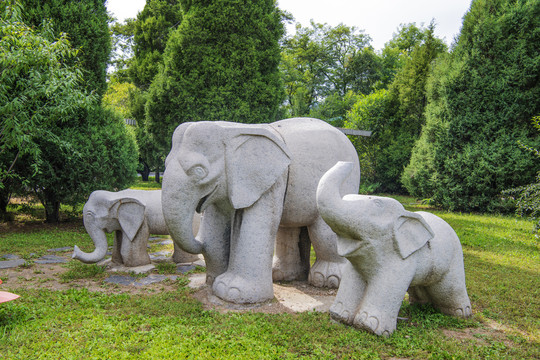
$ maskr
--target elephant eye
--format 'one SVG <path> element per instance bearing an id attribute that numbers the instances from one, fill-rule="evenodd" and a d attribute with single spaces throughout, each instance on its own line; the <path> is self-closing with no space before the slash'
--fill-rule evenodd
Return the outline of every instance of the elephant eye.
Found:
<path id="1" fill-rule="evenodd" d="M 194 177 L 199 180 L 203 179 L 207 175 L 207 171 L 204 167 L 200 166 L 193 166 L 188 172 L 189 175 Z"/>
<path id="2" fill-rule="evenodd" d="M 380 208 L 384 207 L 383 206 L 383 202 L 381 200 L 377 199 L 375 200 L 374 201 L 375 205 Z"/>

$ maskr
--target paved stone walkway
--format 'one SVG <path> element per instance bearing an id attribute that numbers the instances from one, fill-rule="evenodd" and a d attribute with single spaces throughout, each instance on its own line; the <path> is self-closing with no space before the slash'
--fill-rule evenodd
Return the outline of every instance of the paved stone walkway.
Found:
<path id="1" fill-rule="evenodd" d="M 3 254 L 5 255 L 0 255 L 0 259 L 8 259 L 0 261 L 0 269 L 5 269 L 14 268 L 28 264 L 26 260 L 21 258 L 17 255 L 11 254 Z M 66 263 L 70 261 L 63 257 L 54 255 L 45 255 L 33 261 L 34 263 L 41 264 L 51 264 Z"/>
<path id="2" fill-rule="evenodd" d="M 20 266 L 25 266 L 32 263 L 37 264 L 56 264 L 67 263 L 71 260 L 65 256 L 54 255 L 44 255 L 30 262 L 14 254 L 0 254 L 0 269 L 5 269 L 16 268 Z M 165 275 L 151 274 L 144 278 L 138 278 L 127 275 L 117 275 L 113 274 L 104 280 L 105 282 L 127 286 L 143 286 L 161 282 L 170 279 L 174 281 L 180 275 Z M 156 265 L 152 264 L 136 267 L 115 266 L 111 264 L 110 258 L 109 258 L 97 264 L 107 266 L 109 272 L 113 273 L 120 272 L 138 274 L 145 274 L 155 269 Z M 177 264 L 177 273 L 183 274 L 193 270 L 198 266 L 206 266 L 202 257 L 193 263 Z M 149 254 L 152 261 L 159 262 L 170 261 L 173 252 L 167 251 L 161 251 L 155 253 Z M 205 280 L 205 274 L 193 274 L 202 276 L 194 276 L 195 280 L 191 280 L 190 286 L 196 288 L 204 286 Z M 53 253 L 64 253 L 73 251 L 72 247 L 49 249 L 47 251 Z M 170 240 L 165 240 L 158 244 L 167 245 Z M 163 238 L 154 238 L 153 241 L 163 240 Z"/>

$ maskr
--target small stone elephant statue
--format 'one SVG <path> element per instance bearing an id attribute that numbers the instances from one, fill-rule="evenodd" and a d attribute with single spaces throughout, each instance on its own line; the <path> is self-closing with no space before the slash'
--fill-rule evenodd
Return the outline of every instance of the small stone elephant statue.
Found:
<path id="1" fill-rule="evenodd" d="M 86 263 L 96 263 L 105 257 L 108 248 L 106 233 L 115 232 L 115 239 L 112 254 L 112 262 L 130 267 L 146 265 L 151 263 L 147 250 L 147 245 L 150 234 L 161 235 L 169 234 L 163 215 L 161 204 L 161 190 L 133 190 L 129 189 L 117 192 L 112 192 L 100 190 L 92 192 L 83 209 L 83 219 L 85 228 L 95 244 L 95 250 L 91 253 L 85 253 L 75 245 L 72 257 Z M 197 260 L 196 256 L 185 252 L 175 245 L 173 261 L 178 262 L 187 262 Z M 193 232 L 197 233 L 201 215 L 195 214 L 193 221 Z"/>
<path id="2" fill-rule="evenodd" d="M 407 291 L 411 303 L 431 303 L 443 313 L 464 318 L 471 316 L 471 306 L 466 287 L 462 248 L 456 233 L 443 219 L 426 212 L 409 212 L 397 201 L 391 198 L 362 195 L 351 195 L 341 196 L 339 190 L 341 184 L 349 175 L 353 167 L 348 162 L 339 162 L 320 179 L 317 192 L 317 203 L 320 214 L 325 221 L 338 235 L 338 253 L 349 260 L 343 270 L 343 277 L 334 302 L 330 309 L 332 318 L 379 335 L 389 336 L 395 329 L 400 307 Z"/>

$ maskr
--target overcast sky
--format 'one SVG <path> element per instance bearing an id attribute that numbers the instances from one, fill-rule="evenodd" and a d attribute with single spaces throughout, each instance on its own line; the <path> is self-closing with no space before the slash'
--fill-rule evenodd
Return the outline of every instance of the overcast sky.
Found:
<path id="1" fill-rule="evenodd" d="M 307 27 L 311 19 L 319 23 L 327 23 L 333 26 L 342 23 L 349 26 L 356 26 L 372 38 L 371 45 L 377 50 L 381 49 L 397 30 L 399 25 L 414 22 L 418 25 L 427 25 L 434 19 L 436 26 L 435 33 L 437 37 L 442 38 L 450 45 L 455 37 L 459 32 L 462 24 L 462 18 L 469 8 L 471 0 L 278 0 L 278 6 L 292 14 L 297 22 Z M 146 0 L 108 0 L 108 11 L 120 21 L 126 18 L 135 17 L 144 7 Z M 294 32 L 294 26 L 290 26 L 287 31 Z"/>

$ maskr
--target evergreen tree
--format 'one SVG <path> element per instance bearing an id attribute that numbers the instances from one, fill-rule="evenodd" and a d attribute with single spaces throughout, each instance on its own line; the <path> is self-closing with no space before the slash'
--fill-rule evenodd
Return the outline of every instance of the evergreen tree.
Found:
<path id="1" fill-rule="evenodd" d="M 63 0 L 19 0 L 24 7 L 23 20 L 26 25 L 39 27 L 44 19 L 50 19 L 56 37 L 63 33 L 67 33 L 70 42 L 74 49 L 79 50 L 76 57 L 72 59 L 70 63 L 79 62 L 86 82 L 85 88 L 89 91 L 95 91 L 100 98 L 107 88 L 106 79 L 106 72 L 111 50 L 111 38 L 108 26 L 109 19 L 105 5 L 106 0 L 87 0 L 83 1 Z"/>
<path id="2" fill-rule="evenodd" d="M 407 44 L 414 43 L 413 48 L 404 60 L 404 64 L 395 76 L 387 92 L 380 92 L 360 100 L 359 104 L 352 109 L 348 116 L 348 126 L 373 132 L 370 140 L 363 140 L 369 148 L 366 154 L 370 154 L 376 158 L 369 161 L 373 172 L 371 181 L 380 185 L 379 191 L 390 192 L 405 192 L 400 181 L 404 167 L 408 164 L 415 141 L 419 138 L 421 129 L 425 121 L 424 113 L 426 102 L 426 82 L 433 63 L 440 54 L 445 52 L 446 47 L 441 40 L 433 36 L 434 27 L 432 23 L 427 29 L 414 32 L 409 28 L 408 33 L 423 34 L 421 42 L 410 40 L 403 42 Z M 370 109 L 374 108 L 375 103 L 378 115 L 370 119 L 365 118 L 370 115 L 371 110 L 366 110 L 366 106 Z"/>
<path id="3" fill-rule="evenodd" d="M 147 0 L 144 9 L 138 14 L 136 19 L 133 24 L 133 42 L 134 58 L 129 70 L 130 76 L 136 86 L 142 90 L 147 90 L 158 71 L 159 67 L 163 62 L 163 55 L 170 33 L 179 26 L 182 20 L 182 11 L 179 0 Z"/>
<path id="4" fill-rule="evenodd" d="M 409 165 L 408 177 L 422 178 L 421 182 L 430 193 L 418 188 L 410 191 L 432 199 L 446 209 L 468 211 L 490 211 L 505 210 L 499 195 L 502 190 L 527 184 L 532 182 L 538 169 L 533 156 L 520 150 L 518 140 L 527 146 L 537 148 L 539 140 L 529 120 L 540 112 L 540 74 L 538 45 L 540 41 L 540 3 L 536 1 L 518 0 L 475 0 L 465 17 L 461 33 L 451 55 L 439 65 L 442 70 L 436 71 L 431 81 L 429 110 L 425 134 L 416 146 L 417 155 Z M 433 168 L 429 179 L 425 178 Z M 406 186 L 414 187 L 414 183 Z"/>
<path id="5" fill-rule="evenodd" d="M 172 133 L 177 126 L 185 121 L 220 120 L 249 123 L 271 122 L 278 119 L 278 111 L 284 95 L 278 67 L 280 56 L 279 41 L 284 33 L 281 13 L 277 8 L 274 0 L 254 1 L 227 0 L 207 1 L 182 1 L 185 16 L 178 29 L 171 34 L 165 51 L 163 71 L 158 74 L 151 85 L 146 111 L 149 131 L 161 147 L 163 156 L 169 150 Z"/>

